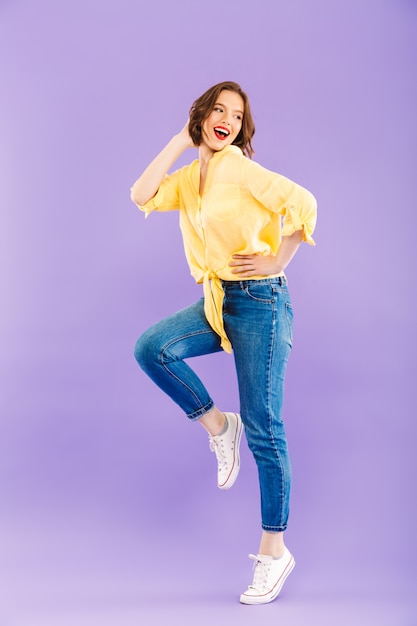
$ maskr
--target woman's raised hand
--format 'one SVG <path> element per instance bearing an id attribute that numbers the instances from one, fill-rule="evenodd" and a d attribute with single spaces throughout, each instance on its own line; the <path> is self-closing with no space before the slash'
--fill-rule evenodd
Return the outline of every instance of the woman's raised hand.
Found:
<path id="1" fill-rule="evenodd" d="M 184 143 L 185 148 L 195 147 L 195 146 L 189 132 L 189 118 L 186 123 L 182 129 L 177 135 Z"/>

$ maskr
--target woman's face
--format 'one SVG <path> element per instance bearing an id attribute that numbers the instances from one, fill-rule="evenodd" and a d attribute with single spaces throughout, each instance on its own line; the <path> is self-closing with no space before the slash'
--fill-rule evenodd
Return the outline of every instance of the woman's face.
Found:
<path id="1" fill-rule="evenodd" d="M 218 151 L 227 145 L 231 145 L 238 135 L 241 129 L 244 112 L 244 103 L 242 98 L 238 93 L 228 90 L 223 90 L 220 93 L 212 111 L 202 124 L 202 137 L 203 141 L 208 147 L 214 151 Z"/>

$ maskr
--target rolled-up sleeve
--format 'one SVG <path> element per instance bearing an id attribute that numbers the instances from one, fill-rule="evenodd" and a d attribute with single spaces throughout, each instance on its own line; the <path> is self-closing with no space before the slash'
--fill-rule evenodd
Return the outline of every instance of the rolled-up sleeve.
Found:
<path id="1" fill-rule="evenodd" d="M 298 195 L 300 196 L 297 200 L 292 199 L 290 203 L 285 207 L 285 211 L 283 219 L 282 236 L 289 236 L 299 230 L 303 230 L 303 240 L 311 245 L 315 245 L 312 235 L 316 226 L 317 214 L 317 205 L 315 197 L 306 189 L 299 187 L 300 191 Z"/>
<path id="2" fill-rule="evenodd" d="M 303 240 L 311 245 L 315 245 L 312 235 L 316 225 L 317 215 L 317 201 L 311 192 L 287 178 L 281 175 L 271 171 L 248 159 L 244 172 L 244 181 L 251 194 L 263 205 L 268 209 L 283 216 L 282 229 L 282 236 L 289 236 L 299 230 L 303 230 Z"/>
<path id="3" fill-rule="evenodd" d="M 136 204 L 140 210 L 144 212 L 146 217 L 154 211 L 159 211 L 163 212 L 166 211 L 179 210 L 179 171 L 169 175 L 166 175 L 154 196 L 143 205 Z M 131 189 L 132 192 L 133 187 Z"/>

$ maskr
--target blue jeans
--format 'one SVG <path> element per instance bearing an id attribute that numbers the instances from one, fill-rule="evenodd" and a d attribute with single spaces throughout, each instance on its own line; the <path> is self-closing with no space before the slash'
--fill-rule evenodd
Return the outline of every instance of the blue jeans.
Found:
<path id="1" fill-rule="evenodd" d="M 285 278 L 278 277 L 259 280 L 223 281 L 224 297 L 223 314 L 225 329 L 232 344 L 240 394 L 240 411 L 249 447 L 254 456 L 258 469 L 261 497 L 262 528 L 267 531 L 277 532 L 285 530 L 288 523 L 291 469 L 282 412 L 284 377 L 292 342 L 292 307 Z M 214 402 L 202 382 L 183 359 L 221 351 L 219 336 L 210 327 L 205 317 L 202 298 L 194 304 L 161 321 L 146 331 L 139 339 L 135 348 L 135 357 L 146 374 L 183 409 L 189 419 L 196 420 L 214 407 Z"/>

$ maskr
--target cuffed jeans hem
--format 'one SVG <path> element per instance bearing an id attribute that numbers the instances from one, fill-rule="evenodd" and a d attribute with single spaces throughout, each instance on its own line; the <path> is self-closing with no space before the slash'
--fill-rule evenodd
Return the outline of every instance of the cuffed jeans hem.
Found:
<path id="1" fill-rule="evenodd" d="M 262 524 L 262 529 L 267 532 L 283 532 L 287 529 L 287 525 L 279 526 L 272 526 L 264 524 Z"/>
<path id="2" fill-rule="evenodd" d="M 203 407 L 202 407 L 190 414 L 187 414 L 188 419 L 191 421 L 196 421 L 202 417 L 204 415 L 214 408 L 214 402 L 210 401 L 208 404 Z"/>

